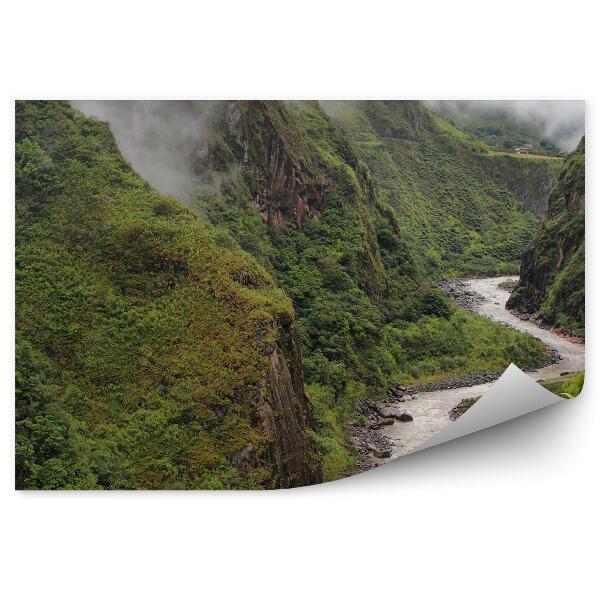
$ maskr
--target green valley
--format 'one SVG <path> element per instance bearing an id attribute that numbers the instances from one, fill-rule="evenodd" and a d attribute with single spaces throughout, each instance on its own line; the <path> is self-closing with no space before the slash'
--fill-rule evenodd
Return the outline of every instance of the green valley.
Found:
<path id="1" fill-rule="evenodd" d="M 356 472 L 356 452 L 350 440 L 350 426 L 360 420 L 358 405 L 365 399 L 382 398 L 390 386 L 503 370 L 512 362 L 525 369 L 547 361 L 547 348 L 533 337 L 454 305 L 435 284 L 445 278 L 514 274 L 540 227 L 551 188 L 568 184 L 561 158 L 504 156 L 419 102 L 259 101 L 120 103 L 90 107 L 83 103 L 29 101 L 17 103 L 16 189 L 17 193 L 17 488 L 193 489 L 290 487 L 339 478 Z M 553 298 L 563 298 L 559 283 L 553 284 Z M 551 200 L 549 222 L 556 218 Z"/>

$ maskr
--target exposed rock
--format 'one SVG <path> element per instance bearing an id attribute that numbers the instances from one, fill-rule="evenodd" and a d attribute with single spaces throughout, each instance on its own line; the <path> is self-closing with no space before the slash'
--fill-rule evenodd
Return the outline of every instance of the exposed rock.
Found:
<path id="1" fill-rule="evenodd" d="M 249 465 L 254 461 L 252 460 L 254 451 L 254 447 L 252 443 L 248 443 L 247 445 L 235 454 L 234 459 L 234 463 L 237 468 L 245 470 L 248 470 Z"/>
<path id="2" fill-rule="evenodd" d="M 522 257 L 519 283 L 509 298 L 506 308 L 518 310 L 520 314 L 539 314 L 545 324 L 578 335 L 584 335 L 585 319 L 585 148 L 585 142 L 583 138 L 577 149 L 565 161 L 557 181 L 548 199 L 548 218 L 543 224 L 532 243 Z"/>
<path id="3" fill-rule="evenodd" d="M 518 283 L 518 279 L 509 279 L 500 282 L 497 287 L 500 289 L 506 290 L 510 292 L 515 288 Z"/>
<path id="4" fill-rule="evenodd" d="M 453 303 L 462 308 L 473 310 L 485 300 L 484 296 L 469 289 L 467 284 L 460 280 L 454 279 L 450 279 L 437 282 L 438 287 L 444 292 Z"/>
<path id="5" fill-rule="evenodd" d="M 357 424 L 351 427 L 353 444 L 357 453 L 357 462 L 356 467 L 359 472 L 365 471 L 377 466 L 372 459 L 372 454 L 373 450 L 386 451 L 390 454 L 395 444 L 382 432 L 381 425 L 385 420 L 380 417 L 375 402 L 368 402 L 370 418 L 366 426 Z M 392 425 L 395 419 L 391 418 L 387 422 Z"/>
<path id="6" fill-rule="evenodd" d="M 355 406 L 356 412 L 364 416 L 368 416 L 373 409 L 372 403 L 368 398 L 364 397 L 360 397 L 355 400 Z"/>
<path id="7" fill-rule="evenodd" d="M 374 457 L 379 458 L 390 458 L 391 456 L 391 451 L 389 450 L 384 450 L 374 449 L 372 452 Z"/>
<path id="8" fill-rule="evenodd" d="M 243 164 L 251 158 L 252 164 L 261 166 L 262 175 L 256 189 L 254 200 L 262 220 L 270 225 L 280 225 L 291 220 L 301 227 L 308 219 L 320 217 L 322 210 L 322 196 L 328 185 L 325 177 L 324 183 L 318 182 L 317 167 L 309 163 L 310 153 L 300 138 L 293 135 L 293 129 L 287 126 L 288 118 L 281 103 L 253 102 L 232 102 L 229 107 L 226 121 L 232 141 L 237 145 L 240 162 Z M 281 128 L 286 128 L 284 134 Z"/>
<path id="9" fill-rule="evenodd" d="M 398 418 L 399 421 L 404 422 L 410 422 L 414 420 L 412 416 L 408 413 L 404 412 L 406 413 L 402 413 Z"/>
<path id="10" fill-rule="evenodd" d="M 314 458 L 315 454 L 312 443 L 306 433 L 307 429 L 313 427 L 313 416 L 303 385 L 300 349 L 295 329 L 291 323 L 280 324 L 280 336 L 276 346 L 271 352 L 269 361 L 270 367 L 270 380 L 268 384 L 268 394 L 262 394 L 257 409 L 258 418 L 257 429 L 273 440 L 273 462 L 275 466 L 273 477 L 278 487 L 295 487 L 322 482 L 322 470 Z"/>
<path id="11" fill-rule="evenodd" d="M 547 216 L 548 206 L 548 197 L 556 181 L 561 165 L 561 161 L 554 159 L 540 159 L 534 160 L 522 158 L 517 155 L 497 155 L 493 154 L 480 157 L 481 162 L 493 181 L 502 187 L 506 188 L 522 201 L 523 206 L 542 220 Z"/>
<path id="12" fill-rule="evenodd" d="M 383 418 L 390 419 L 388 418 L 394 419 L 398 419 L 401 413 L 402 412 L 395 408 L 382 407 L 378 407 L 378 412 Z"/>

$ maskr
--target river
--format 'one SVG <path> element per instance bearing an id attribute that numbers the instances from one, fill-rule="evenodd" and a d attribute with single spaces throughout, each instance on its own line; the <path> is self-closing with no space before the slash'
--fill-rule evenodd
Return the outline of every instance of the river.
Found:
<path id="1" fill-rule="evenodd" d="M 516 279 L 514 276 L 462 280 L 467 289 L 482 296 L 483 300 L 472 310 L 480 314 L 534 336 L 559 353 L 561 358 L 557 363 L 526 373 L 537 381 L 559 376 L 564 372 L 580 371 L 584 369 L 584 360 L 585 348 L 584 344 L 571 341 L 550 330 L 539 327 L 535 322 L 522 320 L 505 308 L 510 292 L 497 286 L 504 281 Z M 393 425 L 382 428 L 382 433 L 394 443 L 391 458 L 380 459 L 372 458 L 373 464 L 381 464 L 410 452 L 449 423 L 449 411 L 464 399 L 482 395 L 492 386 L 493 382 L 473 386 L 429 392 L 422 392 L 414 395 L 414 399 L 399 405 L 415 419 L 410 422 L 395 421 Z"/>

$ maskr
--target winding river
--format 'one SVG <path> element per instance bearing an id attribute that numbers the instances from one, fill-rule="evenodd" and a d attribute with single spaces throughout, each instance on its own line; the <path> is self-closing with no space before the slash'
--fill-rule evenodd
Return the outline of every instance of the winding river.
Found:
<path id="1" fill-rule="evenodd" d="M 505 308 L 510 292 L 497 286 L 508 280 L 514 280 L 516 276 L 462 280 L 469 290 L 482 296 L 483 300 L 473 310 L 494 320 L 535 336 L 549 347 L 557 351 L 561 358 L 558 362 L 527 374 L 536 380 L 547 379 L 560 376 L 564 372 L 580 371 L 584 369 L 585 346 L 581 343 L 575 343 L 550 330 L 542 328 L 533 322 L 522 320 Z M 473 386 L 414 394 L 414 400 L 408 401 L 400 406 L 412 415 L 413 422 L 398 422 L 386 427 L 384 433 L 394 444 L 391 458 L 381 459 L 373 459 L 374 464 L 380 464 L 401 456 L 414 449 L 449 423 L 449 411 L 464 399 L 482 395 L 492 386 L 493 382 Z"/>

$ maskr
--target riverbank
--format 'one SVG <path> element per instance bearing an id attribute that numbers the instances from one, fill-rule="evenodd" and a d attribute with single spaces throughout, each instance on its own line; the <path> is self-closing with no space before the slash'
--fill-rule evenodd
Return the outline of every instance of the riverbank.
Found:
<path id="1" fill-rule="evenodd" d="M 500 376 L 501 372 L 484 372 L 431 382 L 410 387 L 397 385 L 389 389 L 387 400 L 374 404 L 365 418 L 367 425 L 363 427 L 356 427 L 353 432 L 353 439 L 359 452 L 359 470 L 366 470 L 412 451 L 462 413 L 489 389 Z M 549 350 L 549 358 L 541 365 L 526 372 L 537 381 L 555 379 L 565 374 L 584 370 L 585 344 L 568 338 L 550 329 L 542 327 L 531 319 L 523 319 L 505 308 L 510 292 L 510 282 L 514 276 L 444 281 L 439 285 L 455 304 L 510 327 L 537 337 Z M 407 413 L 411 418 L 399 419 L 401 413 Z M 364 431 L 377 431 L 377 436 Z"/>

